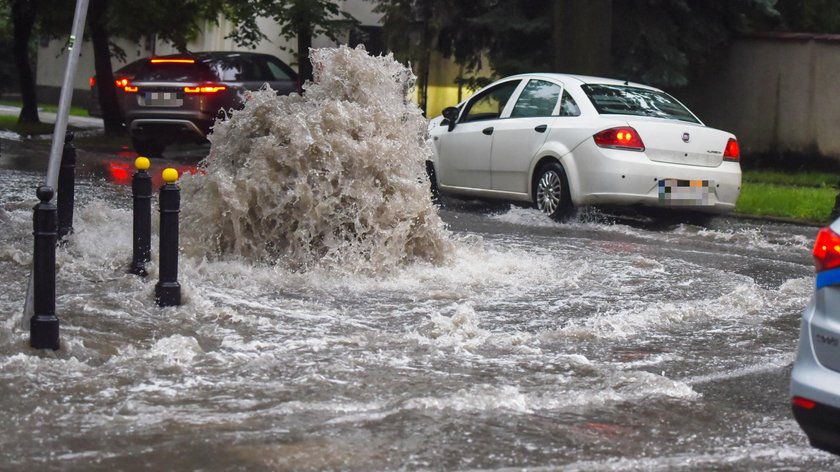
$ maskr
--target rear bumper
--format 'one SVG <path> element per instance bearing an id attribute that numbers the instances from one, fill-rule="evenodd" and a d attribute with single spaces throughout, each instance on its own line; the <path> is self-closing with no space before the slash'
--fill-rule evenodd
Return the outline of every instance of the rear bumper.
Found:
<path id="1" fill-rule="evenodd" d="M 573 201 L 578 205 L 597 205 L 601 204 L 640 205 L 719 213 L 724 213 L 733 210 L 740 192 L 741 180 L 741 171 L 739 163 L 725 161 L 714 167 L 709 167 L 652 161 L 642 152 L 624 151 L 598 148 L 592 143 L 584 143 L 574 152 L 573 161 L 574 175 L 569 175 Z M 665 179 L 676 179 L 686 181 L 708 181 L 708 197 L 700 202 L 662 200 L 660 182 Z"/>
<path id="2" fill-rule="evenodd" d="M 796 405 L 792 407 L 794 417 L 807 436 L 812 446 L 819 449 L 838 455 L 840 455 L 840 408 L 836 408 L 828 405 L 817 403 L 813 408 L 809 409 Z"/>
<path id="3" fill-rule="evenodd" d="M 128 126 L 131 135 L 147 138 L 155 138 L 162 141 L 200 141 L 206 139 L 213 122 L 197 122 L 185 119 L 173 119 L 149 118 L 147 119 L 136 119 L 130 122 Z"/>

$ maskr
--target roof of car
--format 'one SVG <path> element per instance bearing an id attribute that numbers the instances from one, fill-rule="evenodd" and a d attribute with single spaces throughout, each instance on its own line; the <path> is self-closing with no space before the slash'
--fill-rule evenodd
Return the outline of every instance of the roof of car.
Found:
<path id="1" fill-rule="evenodd" d="M 245 51 L 198 51 L 194 52 L 178 53 L 153 57 L 157 58 L 183 58 L 185 57 L 201 59 L 223 56 L 225 57 L 248 56 L 252 57 L 257 56 L 271 56 L 268 54 Z"/>
<path id="2" fill-rule="evenodd" d="M 527 73 L 515 75 L 508 78 L 528 78 L 541 77 L 554 79 L 562 82 L 577 81 L 581 84 L 599 84 L 622 85 L 658 90 L 658 88 L 639 83 L 616 79 L 584 75 L 544 72 L 537 73 Z"/>

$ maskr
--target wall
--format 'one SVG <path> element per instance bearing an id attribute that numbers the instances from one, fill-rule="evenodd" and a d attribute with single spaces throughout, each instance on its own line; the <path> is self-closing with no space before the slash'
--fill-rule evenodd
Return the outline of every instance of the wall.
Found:
<path id="1" fill-rule="evenodd" d="M 707 125 L 733 132 L 738 138 L 744 155 L 769 152 L 815 153 L 840 159 L 840 48 L 840 35 L 777 34 L 740 39 L 720 59 L 722 66 L 718 73 L 688 93 L 687 104 Z"/>

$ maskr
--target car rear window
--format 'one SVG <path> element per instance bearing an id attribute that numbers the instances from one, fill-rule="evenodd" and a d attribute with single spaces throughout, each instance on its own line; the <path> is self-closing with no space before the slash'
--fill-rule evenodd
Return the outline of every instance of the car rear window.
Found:
<path id="1" fill-rule="evenodd" d="M 581 87 L 597 110 L 599 114 L 609 114 L 647 116 L 699 123 L 698 119 L 685 107 L 668 94 L 660 91 L 620 85 L 594 84 L 586 84 Z"/>
<path id="2" fill-rule="evenodd" d="M 292 80 L 293 71 L 277 61 L 268 61 L 266 57 L 260 56 L 243 56 L 235 56 L 212 58 L 207 58 L 202 61 L 209 66 L 222 81 L 265 81 Z"/>
<path id="3" fill-rule="evenodd" d="M 176 63 L 153 63 L 149 62 L 138 72 L 134 79 L 136 81 L 165 81 L 182 82 L 205 81 L 212 81 L 219 80 L 207 65 L 197 62 L 192 64 Z"/>

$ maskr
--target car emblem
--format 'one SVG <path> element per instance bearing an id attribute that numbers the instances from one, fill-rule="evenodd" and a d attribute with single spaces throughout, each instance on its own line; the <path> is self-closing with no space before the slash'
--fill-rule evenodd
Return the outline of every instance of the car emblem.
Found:
<path id="1" fill-rule="evenodd" d="M 690 139 L 690 135 L 688 132 L 684 132 L 682 135 L 682 139 L 685 143 L 689 143 Z"/>

